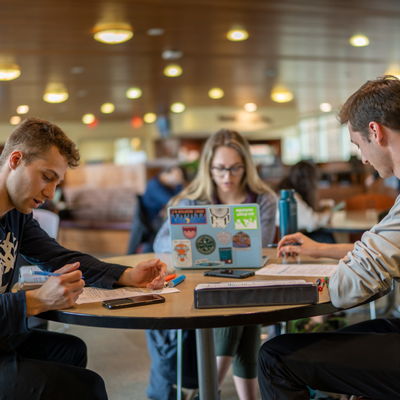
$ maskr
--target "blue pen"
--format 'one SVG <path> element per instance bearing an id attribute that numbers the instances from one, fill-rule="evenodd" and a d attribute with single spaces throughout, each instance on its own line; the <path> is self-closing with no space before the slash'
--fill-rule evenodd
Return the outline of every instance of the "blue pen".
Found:
<path id="1" fill-rule="evenodd" d="M 30 270 L 31 274 L 33 275 L 50 276 L 59 276 L 63 274 L 57 273 L 56 273 L 45 271 L 38 271 Z M 83 275 L 81 278 L 82 279 L 84 279 Z"/>
<path id="2" fill-rule="evenodd" d="M 167 283 L 167 287 L 171 288 L 176 286 L 180 283 L 184 281 L 186 277 L 184 276 L 186 275 L 180 275 L 180 276 Z"/>

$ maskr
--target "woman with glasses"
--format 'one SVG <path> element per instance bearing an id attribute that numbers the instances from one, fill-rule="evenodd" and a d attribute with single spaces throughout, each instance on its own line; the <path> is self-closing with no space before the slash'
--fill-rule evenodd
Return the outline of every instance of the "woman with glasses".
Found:
<path id="1" fill-rule="evenodd" d="M 189 185 L 169 202 L 168 206 L 187 206 L 211 204 L 259 203 L 262 232 L 262 246 L 265 247 L 272 242 L 275 234 L 275 219 L 277 204 L 275 193 L 262 181 L 258 175 L 250 153 L 248 142 L 236 132 L 228 130 L 220 130 L 209 138 L 204 145 L 197 175 Z M 236 327 L 216 329 L 216 348 L 219 388 L 232 362 L 235 386 L 240 400 L 255 400 L 257 396 L 257 356 L 260 345 L 261 326 Z M 147 331 L 148 344 L 152 362 L 150 384 L 147 393 L 152 400 L 170 400 L 175 394 L 172 388 L 168 391 L 172 397 L 165 396 L 166 386 L 162 386 L 163 370 L 167 370 L 163 377 L 171 376 L 172 365 L 166 368 L 167 359 L 166 354 L 170 354 L 171 346 L 176 346 L 176 342 L 171 335 L 177 336 L 175 332 L 155 331 Z M 169 225 L 167 220 L 156 236 L 153 247 L 155 252 L 171 252 L 171 243 L 169 235 Z M 188 366 L 183 362 L 183 387 L 196 387 L 197 379 L 197 366 Z M 183 354 L 191 353 L 195 364 L 194 331 L 184 331 L 184 345 Z M 176 351 L 174 355 L 175 368 L 174 373 L 175 380 L 168 384 L 176 383 Z M 195 375 L 190 379 L 190 374 Z"/>

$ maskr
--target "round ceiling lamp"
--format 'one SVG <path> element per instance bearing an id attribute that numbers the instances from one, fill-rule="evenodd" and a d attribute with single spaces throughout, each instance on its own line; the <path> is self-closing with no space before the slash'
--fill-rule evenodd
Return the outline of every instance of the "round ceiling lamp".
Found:
<path id="1" fill-rule="evenodd" d="M 168 77 L 177 77 L 181 75 L 182 73 L 182 69 L 179 65 L 173 64 L 166 66 L 164 70 L 164 75 Z"/>
<path id="2" fill-rule="evenodd" d="M 178 103 L 173 103 L 170 108 L 171 111 L 175 113 L 182 113 L 185 109 L 185 105 L 183 103 L 177 102 Z"/>
<path id="3" fill-rule="evenodd" d="M 218 88 L 213 88 L 209 90 L 208 94 L 211 99 L 219 99 L 223 97 L 224 95 L 224 91 L 222 89 Z"/>
<path id="4" fill-rule="evenodd" d="M 249 36 L 248 32 L 246 30 L 242 29 L 232 29 L 228 31 L 227 35 L 227 39 L 231 41 L 242 41 L 246 40 Z"/>
<path id="5" fill-rule="evenodd" d="M 271 99 L 276 102 L 281 103 L 283 103 L 291 101 L 294 97 L 292 92 L 282 85 L 277 85 L 272 89 L 271 94 Z"/>
<path id="6" fill-rule="evenodd" d="M 60 103 L 65 101 L 68 99 L 69 95 L 67 90 L 63 88 L 52 88 L 54 89 L 50 89 L 46 90 L 43 96 L 43 100 L 49 103 Z"/>
<path id="7" fill-rule="evenodd" d="M 130 99 L 135 99 L 141 97 L 142 93 L 142 90 L 136 87 L 135 87 L 128 89 L 126 93 L 126 97 Z"/>
<path id="8" fill-rule="evenodd" d="M 143 117 L 144 122 L 149 124 L 155 122 L 157 118 L 157 117 L 155 113 L 146 113 Z"/>
<path id="9" fill-rule="evenodd" d="M 129 24 L 125 23 L 100 23 L 95 26 L 94 31 L 94 39 L 102 43 L 111 44 L 116 44 L 125 42 L 129 40 L 133 37 L 133 29 Z"/>
<path id="10" fill-rule="evenodd" d="M 321 103 L 319 107 L 322 112 L 330 112 L 332 109 L 332 105 L 329 103 Z"/>
<path id="11" fill-rule="evenodd" d="M 350 38 L 350 44 L 355 47 L 361 47 L 369 45 L 370 42 L 368 38 L 364 35 L 357 34 L 359 35 L 355 35 Z"/>
<path id="12" fill-rule="evenodd" d="M 391 63 L 388 68 L 385 72 L 385 75 L 389 75 L 394 76 L 400 79 L 400 66 L 396 63 Z"/>
<path id="13" fill-rule="evenodd" d="M 17 107 L 16 112 L 19 114 L 25 114 L 29 112 L 29 106 L 27 105 L 21 105 Z"/>
<path id="14" fill-rule="evenodd" d="M 21 73 L 19 66 L 15 64 L 0 64 L 0 81 L 9 81 L 15 79 L 19 77 Z"/>
<path id="15" fill-rule="evenodd" d="M 113 103 L 104 103 L 101 107 L 101 112 L 105 114 L 109 114 L 115 111 L 115 107 Z"/>
<path id="16" fill-rule="evenodd" d="M 255 112 L 257 109 L 257 105 L 254 103 L 246 103 L 244 106 L 245 111 L 250 112 Z"/>
<path id="17" fill-rule="evenodd" d="M 21 121 L 21 117 L 19 116 L 13 116 L 12 118 L 11 116 L 10 123 L 12 125 L 18 125 Z"/>
<path id="18" fill-rule="evenodd" d="M 87 125 L 88 125 L 92 124 L 95 120 L 96 119 L 95 115 L 91 114 L 85 114 L 82 118 L 82 122 Z"/>

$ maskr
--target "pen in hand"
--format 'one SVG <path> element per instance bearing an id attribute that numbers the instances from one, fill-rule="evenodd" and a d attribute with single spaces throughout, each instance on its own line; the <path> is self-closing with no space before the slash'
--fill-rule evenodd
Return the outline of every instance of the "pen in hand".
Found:
<path id="1" fill-rule="evenodd" d="M 31 269 L 30 271 L 31 275 L 49 276 L 60 276 L 64 274 L 57 273 L 46 271 L 39 271 L 33 270 Z M 82 276 L 81 279 L 84 279 L 84 276 Z"/>

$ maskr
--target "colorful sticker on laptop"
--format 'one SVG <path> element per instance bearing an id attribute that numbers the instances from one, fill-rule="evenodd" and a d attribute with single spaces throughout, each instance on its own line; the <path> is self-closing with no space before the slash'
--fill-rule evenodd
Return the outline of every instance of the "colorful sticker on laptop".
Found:
<path id="1" fill-rule="evenodd" d="M 232 234 L 226 231 L 222 231 L 217 234 L 216 235 L 217 239 L 221 244 L 225 245 L 229 243 L 232 237 Z"/>
<path id="2" fill-rule="evenodd" d="M 197 232 L 197 227 L 195 226 L 183 226 L 182 229 L 184 237 L 188 239 L 192 239 L 196 236 Z"/>
<path id="3" fill-rule="evenodd" d="M 188 240 L 172 240 L 172 248 L 174 263 L 175 267 L 192 267 L 192 257 L 191 242 Z"/>
<path id="4" fill-rule="evenodd" d="M 251 240 L 249 235 L 244 232 L 240 231 L 234 235 L 232 240 L 233 244 L 233 249 L 239 251 L 245 251 L 250 250 L 251 244 Z"/>
<path id="5" fill-rule="evenodd" d="M 210 261 L 206 259 L 202 259 L 200 260 L 196 260 L 194 265 L 198 267 L 213 267 L 211 268 L 217 267 L 221 267 L 225 264 L 223 262 L 215 261 Z"/>
<path id="6" fill-rule="evenodd" d="M 211 207 L 209 208 L 210 216 L 210 221 L 213 228 L 226 228 L 231 219 L 230 208 L 228 207 Z"/>
<path id="7" fill-rule="evenodd" d="M 202 254 L 210 254 L 215 251 L 216 247 L 216 243 L 214 239 L 211 236 L 207 235 L 202 235 L 197 238 L 196 243 L 196 249 Z"/>
<path id="8" fill-rule="evenodd" d="M 235 229 L 239 230 L 243 230 L 258 229 L 257 218 L 257 206 L 245 206 L 243 207 L 234 207 L 233 209 L 234 217 Z"/>
<path id="9" fill-rule="evenodd" d="M 230 248 L 219 248 L 219 252 L 220 260 L 226 264 L 232 264 L 232 248 L 228 247 Z"/>
<path id="10" fill-rule="evenodd" d="M 186 208 L 184 209 L 170 209 L 170 224 L 176 225 L 203 224 L 207 224 L 206 213 L 206 208 L 194 208 L 192 209 Z"/>

